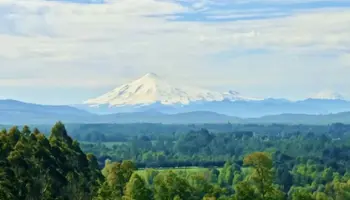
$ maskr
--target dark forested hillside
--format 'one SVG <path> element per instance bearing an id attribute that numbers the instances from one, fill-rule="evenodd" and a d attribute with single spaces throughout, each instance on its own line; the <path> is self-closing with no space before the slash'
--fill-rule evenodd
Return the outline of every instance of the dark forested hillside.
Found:
<path id="1" fill-rule="evenodd" d="M 0 132 L 0 145 L 1 149 L 0 162 L 0 172 L 1 176 L 0 187 L 0 199 L 4 200 L 29 199 L 33 200 L 42 199 L 88 199 L 96 193 L 100 182 L 103 178 L 98 166 L 97 160 L 94 155 L 90 154 L 87 155 L 82 152 L 77 141 L 73 141 L 68 135 L 62 123 L 57 123 L 52 129 L 50 136 L 47 139 L 38 129 L 30 130 L 26 125 L 21 131 L 14 127 L 8 130 L 5 129 Z"/>

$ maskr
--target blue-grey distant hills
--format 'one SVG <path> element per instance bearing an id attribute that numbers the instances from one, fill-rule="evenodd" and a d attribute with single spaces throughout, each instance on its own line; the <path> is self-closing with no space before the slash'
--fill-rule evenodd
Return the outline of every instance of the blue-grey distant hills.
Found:
<path id="1" fill-rule="evenodd" d="M 350 111 L 350 102 L 344 100 L 312 99 L 308 99 L 300 101 L 290 101 L 282 99 L 265 99 L 267 100 L 247 101 L 240 100 L 238 101 L 229 101 L 229 100 L 205 102 L 196 102 L 186 105 L 165 105 L 158 102 L 147 105 L 128 105 L 116 107 L 111 107 L 108 105 L 101 105 L 98 107 L 90 107 L 82 105 L 78 106 L 77 107 L 93 113 L 106 114 L 119 113 L 142 112 L 151 111 L 169 114 L 175 114 L 180 113 L 201 111 L 214 112 L 222 114 L 244 118 L 260 117 L 268 115 L 275 115 L 287 113 L 292 114 L 309 114 L 313 115 L 324 114 L 329 114 Z"/>
<path id="2" fill-rule="evenodd" d="M 42 105 L 22 102 L 14 100 L 0 100 L 0 124 L 46 124 L 50 123 L 51 124 L 59 120 L 70 122 L 80 122 L 88 119 L 92 119 L 95 115 L 83 110 L 78 109 L 74 107 L 68 106 L 62 106 Z"/>
<path id="3" fill-rule="evenodd" d="M 132 112 L 108 114 L 95 114 L 69 106 L 55 106 L 31 104 L 13 100 L 0 100 L 0 124 L 7 125 L 40 124 L 52 124 L 59 120 L 65 123 L 153 123 L 176 124 L 191 124 L 214 123 L 273 123 L 296 124 L 319 124 L 346 123 L 350 124 L 350 112 L 343 112 L 332 114 L 303 114 L 300 107 L 300 113 L 290 113 L 284 114 L 268 115 L 261 117 L 248 117 L 246 118 L 223 114 L 211 111 L 193 111 L 171 114 L 164 113 L 153 110 L 147 110 L 136 112 Z M 321 106 L 325 109 L 331 107 L 335 109 L 346 109 L 339 105 L 348 106 L 350 103 L 346 101 L 330 100 L 325 101 L 311 100 L 305 100 L 294 104 L 293 106 L 300 105 L 304 106 L 314 102 L 314 106 Z M 274 102 L 281 102 L 276 105 L 291 104 L 290 102 L 279 101 L 275 100 L 269 100 L 262 104 L 257 104 L 265 106 L 267 104 L 272 108 L 276 108 Z M 246 106 L 246 112 L 250 112 L 259 113 L 253 109 L 256 109 L 258 105 L 250 106 Z M 247 104 L 251 103 L 255 104 L 257 102 L 242 102 L 242 104 Z M 273 112 L 265 107 L 263 107 L 260 111 L 265 109 L 271 113 Z M 277 108 L 274 112 L 278 112 Z M 311 107 L 314 109 L 317 107 Z"/>

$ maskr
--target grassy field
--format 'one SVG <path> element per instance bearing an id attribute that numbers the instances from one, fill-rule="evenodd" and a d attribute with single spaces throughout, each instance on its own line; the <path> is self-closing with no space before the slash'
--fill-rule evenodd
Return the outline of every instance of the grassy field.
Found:
<path id="1" fill-rule="evenodd" d="M 128 142 L 102 142 L 100 143 L 106 146 L 106 147 L 111 148 L 114 146 L 112 145 L 117 145 L 128 144 Z M 79 141 L 79 143 L 84 144 L 93 144 L 95 145 L 99 143 L 97 142 L 93 142 Z M 153 145 L 156 141 L 151 141 Z"/>
<path id="2" fill-rule="evenodd" d="M 114 146 L 112 145 L 120 145 L 126 142 L 102 142 L 100 143 L 106 146 L 106 147 L 111 148 Z M 89 142 L 81 141 L 78 143 L 85 144 L 93 144 L 95 145 L 99 143 L 94 142 Z"/>
<path id="3" fill-rule="evenodd" d="M 170 171 L 172 171 L 176 173 L 187 174 L 193 174 L 191 173 L 200 174 L 204 174 L 210 171 L 210 168 L 194 167 L 189 167 L 185 168 L 163 168 L 153 169 L 159 172 Z M 145 170 L 147 169 L 139 169 L 137 172 L 140 176 L 145 177 Z M 244 167 L 242 168 L 241 168 L 244 174 L 249 174 L 250 172 L 250 168 Z M 216 168 L 220 171 L 224 168 Z"/>
<path id="4" fill-rule="evenodd" d="M 209 168 L 195 167 L 183 167 L 179 168 L 162 168 L 154 169 L 161 172 L 162 171 L 170 171 L 170 170 L 175 172 L 178 171 L 194 172 L 201 172 L 209 170 Z M 145 170 L 146 169 L 140 169 L 139 172 L 141 172 Z"/>
<path id="5" fill-rule="evenodd" d="M 209 168 L 193 167 L 189 167 L 185 168 L 161 168 L 155 169 L 156 171 L 161 172 L 168 171 L 172 171 L 176 173 L 184 173 L 188 174 L 195 173 L 204 173 L 209 171 L 210 170 Z M 139 169 L 137 172 L 139 175 L 144 177 L 145 176 L 144 174 L 146 169 Z M 221 170 L 221 168 L 218 168 L 218 170 Z"/>

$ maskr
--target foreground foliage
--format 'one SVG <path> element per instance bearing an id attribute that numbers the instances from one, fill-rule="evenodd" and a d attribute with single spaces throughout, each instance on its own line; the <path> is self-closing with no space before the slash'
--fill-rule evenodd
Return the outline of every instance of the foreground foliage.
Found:
<path id="1" fill-rule="evenodd" d="M 63 123 L 57 123 L 52 129 L 50 137 L 48 139 L 36 129 L 32 133 L 27 126 L 21 131 L 14 127 L 7 131 L 3 130 L 0 135 L 0 145 L 1 149 L 0 162 L 1 177 L 0 188 L 0 199 L 4 200 L 23 199 L 31 199 L 35 200 L 40 199 L 88 199 L 95 194 L 100 182 L 103 178 L 98 168 L 98 164 L 96 159 L 92 154 L 87 155 L 81 151 L 79 144 L 68 136 Z"/>
<path id="2" fill-rule="evenodd" d="M 137 169 L 137 163 L 125 159 L 119 162 L 107 160 L 101 169 L 95 156 L 82 151 L 78 142 L 73 140 L 68 134 L 63 124 L 59 121 L 52 129 L 48 138 L 37 129 L 31 130 L 26 125 L 21 131 L 16 127 L 6 130 L 2 130 L 0 134 L 0 200 L 123 200 L 233 200 L 342 200 L 350 199 L 350 172 L 348 156 L 349 148 L 345 141 L 335 142 L 325 136 L 316 136 L 311 134 L 303 135 L 298 134 L 289 136 L 290 141 L 299 140 L 298 144 L 291 143 L 284 139 L 279 140 L 272 137 L 264 137 L 249 135 L 230 135 L 231 140 L 224 140 L 227 135 L 223 138 L 225 145 L 237 145 L 242 144 L 251 145 L 266 151 L 249 152 L 242 156 L 242 151 L 235 150 L 226 152 L 237 156 L 229 156 L 222 168 L 211 167 L 196 171 L 144 169 L 141 171 Z M 205 147 L 213 141 L 220 141 L 219 137 L 204 130 L 199 132 L 191 132 L 187 135 L 181 136 L 173 148 L 178 150 L 180 155 L 185 156 L 191 154 L 195 156 L 215 155 Z M 299 152 L 309 150 L 311 154 L 305 153 L 306 156 L 294 156 L 295 150 L 282 145 L 299 145 Z M 164 153 L 163 161 L 174 158 L 174 155 Z M 315 142 L 302 141 L 307 137 L 312 138 Z M 271 146 L 281 147 L 271 151 Z M 312 148 L 317 148 L 322 151 L 318 153 Z M 140 145 L 140 149 L 148 147 Z"/>

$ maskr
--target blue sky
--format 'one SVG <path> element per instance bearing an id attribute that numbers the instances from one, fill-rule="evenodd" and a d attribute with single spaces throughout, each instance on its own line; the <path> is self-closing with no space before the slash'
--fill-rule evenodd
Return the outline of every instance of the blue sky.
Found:
<path id="1" fill-rule="evenodd" d="M 0 5 L 0 98 L 11 98 L 31 102 L 50 104 L 75 104 L 99 95 L 121 84 L 139 77 L 148 72 L 154 72 L 172 82 L 179 82 L 222 91 L 235 90 L 247 96 L 260 97 L 280 97 L 292 99 L 301 99 L 324 90 L 331 90 L 350 97 L 350 11 L 350 1 L 346 0 L 215 0 L 53 0 L 1 0 Z"/>

